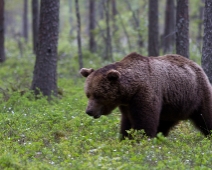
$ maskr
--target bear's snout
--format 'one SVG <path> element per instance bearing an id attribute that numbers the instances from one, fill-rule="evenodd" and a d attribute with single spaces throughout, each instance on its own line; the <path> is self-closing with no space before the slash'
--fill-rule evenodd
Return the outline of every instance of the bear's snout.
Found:
<path id="1" fill-rule="evenodd" d="M 93 118 L 97 119 L 98 118 L 102 115 L 95 115 L 95 113 L 91 110 L 86 110 L 86 112 L 89 116 L 93 116 Z"/>
<path id="2" fill-rule="evenodd" d="M 93 111 L 91 110 L 86 110 L 86 113 L 90 116 L 94 115 L 93 114 Z"/>

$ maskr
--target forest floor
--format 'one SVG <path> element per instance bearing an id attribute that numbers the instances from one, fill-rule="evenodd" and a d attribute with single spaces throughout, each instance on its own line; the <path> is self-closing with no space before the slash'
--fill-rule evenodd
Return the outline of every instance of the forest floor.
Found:
<path id="1" fill-rule="evenodd" d="M 0 136 L 0 169 L 28 169 L 32 170 L 43 169 L 79 169 L 94 170 L 105 169 L 109 170 L 160 169 L 212 169 L 212 144 L 211 139 L 207 139 L 194 128 L 190 121 L 183 121 L 171 131 L 169 136 L 166 138 L 159 134 L 157 138 L 150 139 L 142 135 L 142 132 L 133 132 L 134 140 L 129 140 L 119 141 L 120 114 L 117 108 L 110 116 L 103 116 L 98 119 L 93 119 L 85 114 L 85 110 L 87 102 L 83 89 L 84 83 L 84 79 L 76 76 L 71 76 L 71 70 L 66 61 L 59 61 L 58 70 L 58 86 L 61 94 L 50 102 L 44 97 L 35 100 L 32 94 L 28 89 L 32 79 L 32 74 L 34 61 L 27 59 L 21 59 L 17 62 L 15 59 L 9 58 L 1 67 L 0 73 L 1 77 L 0 84 L 0 127 L 1 131 Z"/>

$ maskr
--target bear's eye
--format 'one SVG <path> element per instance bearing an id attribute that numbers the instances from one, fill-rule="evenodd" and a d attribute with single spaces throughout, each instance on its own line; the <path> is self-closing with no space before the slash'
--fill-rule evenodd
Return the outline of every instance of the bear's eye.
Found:
<path id="1" fill-rule="evenodd" d="M 95 95 L 93 97 L 98 100 L 103 99 L 103 97 L 97 94 L 93 94 Z"/>

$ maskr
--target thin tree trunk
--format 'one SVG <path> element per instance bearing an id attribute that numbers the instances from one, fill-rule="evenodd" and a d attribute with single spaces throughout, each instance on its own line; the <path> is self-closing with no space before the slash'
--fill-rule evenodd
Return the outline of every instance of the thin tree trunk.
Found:
<path id="1" fill-rule="evenodd" d="M 132 13 L 132 15 L 134 22 L 134 28 L 137 33 L 138 37 L 138 50 L 141 54 L 142 52 L 141 48 L 143 47 L 143 40 L 142 36 L 140 32 L 140 23 L 139 19 L 136 15 L 136 11 L 133 10 L 131 6 L 131 2 L 130 4 L 129 0 L 125 0 L 126 4 L 127 4 L 129 9 Z"/>
<path id="2" fill-rule="evenodd" d="M 158 23 L 158 0 L 149 0 L 149 22 L 148 31 L 149 29 L 148 38 L 148 55 L 151 56 L 158 56 L 159 54 L 159 40 Z"/>
<path id="3" fill-rule="evenodd" d="M 100 20 L 104 19 L 104 5 L 105 1 L 104 3 L 105 0 L 99 0 L 98 3 L 99 3 L 98 6 L 98 14 L 100 15 L 98 15 Z"/>
<path id="4" fill-rule="evenodd" d="M 106 48 L 105 55 L 104 59 L 107 60 L 111 60 L 109 59 L 113 60 L 112 51 L 112 43 L 111 38 L 110 23 L 109 8 L 109 0 L 105 0 L 104 3 L 105 18 L 106 20 Z"/>
<path id="5" fill-rule="evenodd" d="M 69 20 L 71 28 L 70 29 L 70 35 L 72 35 L 74 30 L 74 28 L 72 24 L 74 22 L 73 19 L 74 21 L 72 14 L 73 16 L 72 4 L 72 0 L 67 1 L 69 2 Z"/>
<path id="6" fill-rule="evenodd" d="M 210 0 L 205 0 L 205 4 L 204 19 L 204 34 L 203 41 L 202 58 L 202 66 L 208 77 L 210 81 L 211 84 L 212 82 L 212 50 L 211 46 L 212 42 L 212 31 L 211 33 L 212 27 L 212 1 Z"/>
<path id="7" fill-rule="evenodd" d="M 173 49 L 175 37 L 175 7 L 174 0 L 167 0 L 166 3 L 165 20 L 165 26 L 163 38 L 163 49 L 164 53 L 172 53 L 174 48 Z"/>
<path id="8" fill-rule="evenodd" d="M 112 15 L 113 23 L 114 21 L 115 22 L 115 18 L 117 14 L 117 9 L 116 0 L 113 0 L 111 1 L 112 5 Z M 114 24 L 115 24 L 115 23 L 114 23 Z"/>
<path id="9" fill-rule="evenodd" d="M 199 7 L 199 21 L 198 28 L 197 43 L 198 47 L 200 52 L 201 52 L 202 48 L 203 31 L 203 22 L 202 22 L 204 19 L 203 15 L 204 17 L 204 8 L 203 3 L 204 5 L 204 0 L 201 0 Z"/>
<path id="10" fill-rule="evenodd" d="M 57 52 L 58 40 L 59 18 L 59 0 L 41 0 L 41 7 L 40 12 L 41 10 L 39 29 L 39 36 L 37 52 L 35 65 L 34 70 L 32 85 L 31 89 L 35 91 L 35 94 L 39 94 L 41 92 L 42 94 L 50 97 L 52 94 L 57 95 Z"/>
<path id="11" fill-rule="evenodd" d="M 112 16 L 113 30 L 113 34 L 111 35 L 114 35 L 118 30 L 118 28 L 116 24 L 116 17 L 118 13 L 117 10 L 116 4 L 116 0 L 113 0 L 111 1 L 112 5 Z"/>
<path id="12" fill-rule="evenodd" d="M 96 52 L 96 48 L 95 35 L 93 31 L 94 31 L 95 27 L 95 0 L 89 0 L 89 49 L 92 53 Z"/>
<path id="13" fill-rule="evenodd" d="M 78 53 L 79 57 L 78 55 L 79 63 L 79 69 L 83 68 L 83 59 L 82 54 L 81 39 L 81 24 L 80 15 L 78 1 L 79 0 L 75 0 L 76 10 L 77 24 L 77 35 L 78 49 Z"/>
<path id="14" fill-rule="evenodd" d="M 127 30 L 121 15 L 117 10 L 118 14 L 118 16 L 120 20 L 120 22 L 122 26 L 124 32 L 126 36 L 128 47 L 129 51 L 131 52 L 132 51 L 132 47 L 130 39 L 130 37 Z"/>
<path id="15" fill-rule="evenodd" d="M 24 0 L 24 6 L 23 10 L 24 8 L 23 13 L 23 36 L 26 42 L 27 40 L 28 42 L 28 0 Z"/>
<path id="16" fill-rule="evenodd" d="M 189 22 L 188 5 L 188 0 L 177 0 L 177 6 L 176 23 L 176 53 L 183 56 L 187 58 L 189 58 Z"/>
<path id="17" fill-rule="evenodd" d="M 0 62 L 4 62 L 6 58 L 5 59 L 5 55 L 4 40 L 4 0 L 0 0 Z"/>
<path id="18" fill-rule="evenodd" d="M 34 54 L 36 54 L 36 50 L 37 46 L 38 38 L 39 22 L 39 1 L 37 0 L 32 0 L 32 32 L 33 46 L 33 50 Z"/>
<path id="19" fill-rule="evenodd" d="M 114 43 L 114 44 L 116 51 L 120 51 L 121 50 L 120 45 L 120 39 L 121 38 L 117 37 L 118 29 L 120 27 L 118 27 L 116 18 L 118 13 L 117 9 L 116 0 L 111 0 L 112 10 L 112 40 Z"/>

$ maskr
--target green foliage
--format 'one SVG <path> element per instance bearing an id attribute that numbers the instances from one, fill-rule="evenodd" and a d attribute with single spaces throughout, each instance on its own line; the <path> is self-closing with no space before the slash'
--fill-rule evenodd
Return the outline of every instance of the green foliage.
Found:
<path id="1" fill-rule="evenodd" d="M 17 61 L 15 51 L 1 67 L 0 72 L 1 78 L 0 119 L 0 127 L 1 131 L 0 136 L 0 169 L 105 169 L 121 169 L 119 170 L 137 169 L 210 169 L 212 160 L 211 155 L 211 139 L 206 139 L 197 131 L 194 128 L 189 121 L 180 123 L 171 133 L 169 137 L 165 138 L 161 133 L 156 138 L 150 139 L 141 131 L 130 130 L 129 132 L 134 139 L 132 140 L 127 139 L 123 141 L 119 140 L 120 113 L 117 109 L 110 116 L 103 116 L 99 119 L 94 119 L 85 114 L 85 110 L 87 102 L 83 89 L 84 79 L 78 77 L 77 60 L 75 57 L 70 58 L 68 57 L 59 56 L 58 67 L 58 83 L 61 93 L 60 98 L 55 98 L 50 102 L 44 97 L 35 100 L 32 92 L 29 91 L 32 75 L 34 56 L 32 55 L 27 56 L 25 55 Z M 103 64 L 98 57 L 88 52 L 84 52 L 85 58 L 87 65 L 96 68 Z"/>

